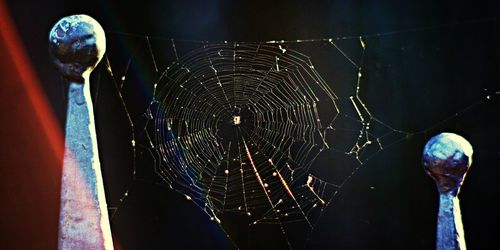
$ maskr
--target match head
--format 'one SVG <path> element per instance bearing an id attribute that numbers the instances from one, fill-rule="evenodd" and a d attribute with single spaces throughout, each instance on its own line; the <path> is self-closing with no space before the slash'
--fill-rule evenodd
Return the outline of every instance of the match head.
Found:
<path id="1" fill-rule="evenodd" d="M 83 83 L 85 78 L 88 78 L 91 72 L 96 66 L 104 55 L 106 48 L 106 42 L 104 30 L 98 22 L 91 17 L 86 15 L 74 15 L 65 17 L 58 21 L 51 30 L 49 36 L 49 53 L 54 63 L 61 74 L 67 79 Z"/>
<path id="2" fill-rule="evenodd" d="M 467 172 L 472 163 L 472 158 L 473 150 L 471 144 L 465 139 L 457 134 L 449 133 L 441 133 L 431 138 L 424 147 L 423 154 L 422 163 L 426 173 L 434 179 L 440 193 L 449 193 L 455 195 L 457 195 Z"/>

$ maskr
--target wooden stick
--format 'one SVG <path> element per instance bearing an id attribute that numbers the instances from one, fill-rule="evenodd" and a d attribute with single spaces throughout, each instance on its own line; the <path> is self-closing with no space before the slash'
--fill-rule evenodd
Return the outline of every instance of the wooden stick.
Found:
<path id="1" fill-rule="evenodd" d="M 462 224 L 459 200 L 457 196 L 466 174 L 472 163 L 472 159 L 473 149 L 469 142 L 462 137 L 452 133 L 442 133 L 431 138 L 424 147 L 423 154 L 423 166 L 427 174 L 431 176 L 436 182 L 440 197 L 437 227 L 436 250 L 465 250 L 466 248 L 463 226 Z"/>
<path id="2" fill-rule="evenodd" d="M 113 249 L 112 240 L 98 152 L 93 107 L 91 99 L 89 77 L 91 72 L 102 58 L 106 48 L 104 31 L 97 21 L 86 15 L 74 15 L 63 18 L 57 22 L 50 32 L 49 39 L 49 52 L 56 67 L 69 85 L 68 94 L 68 108 L 67 112 L 65 150 L 63 166 L 59 231 L 59 249 Z"/>

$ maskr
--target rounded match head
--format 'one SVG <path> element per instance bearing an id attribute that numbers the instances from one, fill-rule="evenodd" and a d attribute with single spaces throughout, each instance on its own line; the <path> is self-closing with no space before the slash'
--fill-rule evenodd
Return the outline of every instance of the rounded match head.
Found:
<path id="1" fill-rule="evenodd" d="M 94 69 L 105 53 L 106 47 L 106 42 L 104 30 L 98 22 L 91 17 L 86 15 L 74 15 L 65 17 L 58 21 L 51 30 L 49 36 L 49 52 L 53 62 L 56 66 L 59 72 L 66 78 L 70 80 L 83 83 L 85 78 L 89 76 L 91 71 Z"/>
<path id="2" fill-rule="evenodd" d="M 454 195 L 457 195 L 467 172 L 472 163 L 472 158 L 473 150 L 471 144 L 465 139 L 457 134 L 449 133 L 441 133 L 431 138 L 424 147 L 422 160 L 423 166 L 427 174 L 431 176 L 435 181 L 440 193 L 450 193 Z"/>

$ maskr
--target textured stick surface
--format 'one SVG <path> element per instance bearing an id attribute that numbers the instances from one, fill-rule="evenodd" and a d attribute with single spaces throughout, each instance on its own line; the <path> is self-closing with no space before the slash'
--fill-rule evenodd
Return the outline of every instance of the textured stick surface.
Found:
<path id="1" fill-rule="evenodd" d="M 436 249 L 441 250 L 465 250 L 466 248 L 464 233 L 461 217 L 459 201 L 457 196 L 466 174 L 472 163 L 472 146 L 462 137 L 458 135 L 450 133 L 442 133 L 435 136 L 428 141 L 424 148 L 423 155 L 423 166 L 427 174 L 435 180 L 440 196 L 436 242 Z"/>
<path id="2" fill-rule="evenodd" d="M 67 119 L 66 126 L 66 138 L 62 180 L 59 237 L 59 249 L 113 249 L 110 228 L 99 159 L 93 114 L 93 110 L 88 82 L 84 84 L 71 82 L 69 86 Z"/>
<path id="3" fill-rule="evenodd" d="M 466 248 L 463 226 L 462 224 L 459 200 L 456 196 L 448 193 L 441 193 L 439 207 L 437 228 L 436 249 L 441 250 L 447 250 L 458 249 L 465 250 Z"/>
<path id="4" fill-rule="evenodd" d="M 59 225 L 59 249 L 113 249 L 112 240 L 98 152 L 93 109 L 90 92 L 89 75 L 103 56 L 105 49 L 105 36 L 101 26 L 91 17 L 84 15 L 75 15 L 61 19 L 50 32 L 49 39 L 49 51 L 53 61 L 60 73 L 69 82 L 68 95 L 68 105 L 66 125 L 66 133 L 61 192 L 61 201 Z"/>

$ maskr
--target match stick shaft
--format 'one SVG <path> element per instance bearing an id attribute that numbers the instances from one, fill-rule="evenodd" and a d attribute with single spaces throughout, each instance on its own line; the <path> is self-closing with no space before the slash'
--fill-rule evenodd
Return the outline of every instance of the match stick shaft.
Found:
<path id="1" fill-rule="evenodd" d="M 452 194 L 448 193 L 440 193 L 440 199 L 438 216 L 437 235 L 436 246 L 436 250 L 465 250 L 466 248 L 464 233 L 461 217 L 461 214 L 458 197 Z"/>
<path id="2" fill-rule="evenodd" d="M 84 83 L 70 82 L 68 93 L 68 105 L 66 127 L 66 138 L 61 193 L 61 200 L 59 232 L 59 249 L 113 249 L 110 227 L 97 146 L 97 142 L 94 119 L 93 107 L 90 94 L 90 87 L 87 76 Z"/>

